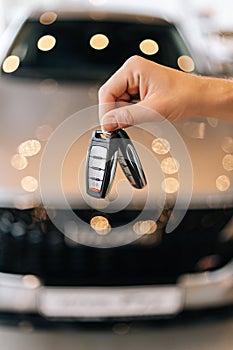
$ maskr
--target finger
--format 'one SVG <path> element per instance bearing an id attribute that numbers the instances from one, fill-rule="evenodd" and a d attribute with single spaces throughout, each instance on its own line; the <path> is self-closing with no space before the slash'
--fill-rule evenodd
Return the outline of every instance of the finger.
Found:
<path id="1" fill-rule="evenodd" d="M 136 104 L 132 104 L 112 110 L 108 112 L 102 117 L 101 122 L 102 128 L 107 132 L 111 132 L 120 128 L 125 128 L 134 125 L 140 124 L 145 122 L 149 122 L 160 121 L 164 119 L 158 112 L 153 109 L 143 101 Z"/>
<path id="2" fill-rule="evenodd" d="M 99 102 L 99 116 L 100 118 L 110 110 L 115 108 L 115 104 L 116 100 L 117 100 L 126 93 L 127 87 L 127 80 L 121 69 L 119 69 L 99 90 L 98 96 Z"/>
<path id="3" fill-rule="evenodd" d="M 134 75 L 130 69 L 127 69 L 127 65 L 123 65 L 100 89 L 99 90 L 98 99 L 99 97 L 99 115 L 100 119 L 105 114 L 112 109 L 116 108 L 115 103 L 117 101 L 124 101 L 130 102 L 131 98 L 139 95 L 139 88 L 138 75 Z"/>

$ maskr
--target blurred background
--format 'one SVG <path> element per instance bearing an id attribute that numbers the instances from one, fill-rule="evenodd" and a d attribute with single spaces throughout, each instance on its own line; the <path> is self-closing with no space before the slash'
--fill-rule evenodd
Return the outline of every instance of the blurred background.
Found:
<path id="1" fill-rule="evenodd" d="M 194 46 L 200 46 L 200 40 L 205 42 L 204 45 L 209 54 L 209 59 L 211 59 L 211 64 L 215 66 L 215 74 L 232 75 L 233 47 L 233 25 L 232 16 L 233 4 L 231 0 L 166 0 L 162 1 L 150 0 L 145 3 L 145 7 L 149 3 L 156 8 L 167 13 L 171 12 L 172 16 L 175 16 L 186 27 L 186 31 L 192 39 Z M 57 6 L 71 5 L 75 6 L 80 3 L 88 3 L 97 7 L 97 8 L 107 3 L 110 8 L 121 8 L 122 11 L 129 9 L 132 5 L 133 1 L 111 0 L 70 0 L 65 2 L 61 0 L 36 0 L 32 2 L 25 0 L 0 0 L 0 34 L 14 17 L 25 8 L 35 7 L 36 5 L 50 7 Z"/>
<path id="2" fill-rule="evenodd" d="M 30 349 L 37 350 L 48 350 L 56 346 L 56 350 L 68 349 L 116 349 L 121 348 L 138 350 L 143 348 L 148 349 L 197 350 L 233 350 L 233 319 L 232 310 L 227 308 L 218 312 L 212 312 L 202 315 L 201 319 L 194 313 L 183 319 L 174 321 L 168 320 L 148 322 L 116 323 L 105 325 L 80 325 L 76 326 L 62 325 L 54 328 L 44 323 L 42 327 L 35 328 L 32 322 L 26 318 L 14 321 L 10 326 L 2 320 L 0 328 L 0 350 L 26 350 Z M 169 13 L 181 23 L 187 37 L 195 52 L 201 54 L 202 59 L 200 72 L 209 75 L 232 78 L 233 74 L 233 0 L 147 0 L 144 5 L 154 7 L 159 11 Z M 54 6 L 63 7 L 69 4 L 76 6 L 80 3 L 98 7 L 107 4 L 110 9 L 119 9 L 126 14 L 136 1 L 124 0 L 72 0 L 68 1 L 56 0 L 0 0 L 0 36 L 10 24 L 25 9 L 37 6 L 44 6 L 52 11 Z M 0 298 L 1 296 L 1 283 L 0 285 Z"/>

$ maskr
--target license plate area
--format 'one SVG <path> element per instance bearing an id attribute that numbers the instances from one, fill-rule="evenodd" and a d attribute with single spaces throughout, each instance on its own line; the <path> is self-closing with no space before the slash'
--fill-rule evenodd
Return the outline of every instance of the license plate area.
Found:
<path id="1" fill-rule="evenodd" d="M 182 310 L 184 301 L 183 290 L 177 287 L 136 287 L 112 288 L 108 287 L 104 288 L 68 288 L 42 287 L 38 296 L 38 309 L 41 314 L 47 317 L 64 318 L 86 318 L 91 319 L 131 317 L 141 317 L 163 315 L 172 315 L 176 314 Z"/>

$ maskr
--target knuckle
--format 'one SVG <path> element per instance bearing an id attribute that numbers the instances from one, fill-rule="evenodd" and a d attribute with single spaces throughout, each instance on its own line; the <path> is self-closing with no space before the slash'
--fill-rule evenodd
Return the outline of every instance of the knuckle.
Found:
<path id="1" fill-rule="evenodd" d="M 126 60 L 125 65 L 131 67 L 136 67 L 141 63 L 142 57 L 141 57 L 137 55 L 134 55 L 132 56 Z"/>
<path id="2" fill-rule="evenodd" d="M 106 95 L 108 91 L 106 84 L 107 83 L 103 84 L 99 89 L 98 92 L 98 96 L 101 97 Z"/>

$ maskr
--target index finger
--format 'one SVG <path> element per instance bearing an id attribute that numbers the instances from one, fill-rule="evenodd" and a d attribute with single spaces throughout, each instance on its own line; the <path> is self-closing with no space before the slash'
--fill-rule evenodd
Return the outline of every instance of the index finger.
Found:
<path id="1" fill-rule="evenodd" d="M 101 119 L 104 114 L 115 108 L 115 102 L 122 96 L 127 92 L 128 85 L 128 81 L 127 76 L 124 71 L 123 67 L 122 67 L 114 73 L 107 81 L 108 82 L 104 83 L 99 90 L 98 96 L 99 102 L 99 118 Z"/>

